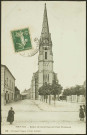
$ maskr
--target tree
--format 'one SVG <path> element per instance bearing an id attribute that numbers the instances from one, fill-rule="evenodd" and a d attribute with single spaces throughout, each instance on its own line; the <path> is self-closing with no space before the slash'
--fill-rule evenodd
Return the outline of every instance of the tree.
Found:
<path id="1" fill-rule="evenodd" d="M 59 83 L 58 85 L 58 82 L 53 81 L 53 83 L 51 84 L 47 83 L 49 84 L 46 83 L 42 86 L 39 88 L 39 95 L 44 95 L 44 100 L 46 96 L 46 104 L 47 102 L 47 97 L 49 94 L 49 105 L 51 102 L 50 96 L 51 94 L 54 95 L 54 105 L 55 103 L 56 95 L 60 96 L 58 95 L 61 93 L 62 87 Z"/>
<path id="2" fill-rule="evenodd" d="M 86 87 L 82 86 L 82 91 L 85 98 L 85 105 L 86 103 Z"/>
<path id="3" fill-rule="evenodd" d="M 52 84 L 51 94 L 54 95 L 54 106 L 55 104 L 56 96 L 57 94 L 59 98 L 59 94 L 61 94 L 62 86 L 59 84 L 57 84 L 59 83 L 54 80 Z"/>
<path id="4" fill-rule="evenodd" d="M 39 95 L 44 96 L 43 87 L 42 85 L 39 89 Z M 44 99 L 45 99 L 45 98 L 44 97 Z"/>
<path id="5" fill-rule="evenodd" d="M 67 96 L 71 95 L 70 90 L 71 89 L 68 88 L 64 89 L 63 94 L 65 97 L 66 95 L 66 102 L 67 100 Z"/>
<path id="6" fill-rule="evenodd" d="M 70 90 L 71 89 L 68 88 L 64 89 L 63 94 L 63 95 L 67 96 L 71 95 Z"/>
<path id="7" fill-rule="evenodd" d="M 83 87 L 82 87 L 78 90 L 80 91 L 80 95 L 84 95 L 85 97 L 86 93 L 86 89 Z"/>
<path id="8" fill-rule="evenodd" d="M 40 87 L 39 90 L 39 95 L 44 96 L 44 100 L 45 102 L 45 98 L 46 92 L 44 86 L 44 85 Z"/>
<path id="9" fill-rule="evenodd" d="M 78 101 L 78 96 L 81 95 L 81 91 L 80 90 L 81 86 L 80 85 L 76 85 L 75 88 L 76 93 L 77 97 L 77 103 Z"/>
<path id="10" fill-rule="evenodd" d="M 46 83 L 44 85 L 39 88 L 39 95 L 44 95 L 44 101 L 46 97 L 46 104 L 47 102 L 47 96 L 50 95 L 51 91 L 51 85 Z M 50 104 L 50 101 L 49 102 Z"/>
<path id="11" fill-rule="evenodd" d="M 49 104 L 51 104 L 51 97 L 52 85 L 50 84 L 48 84 L 48 92 L 47 92 L 49 96 Z"/>
<path id="12" fill-rule="evenodd" d="M 67 96 L 72 95 L 77 95 L 77 103 L 78 101 L 78 96 L 80 95 L 84 95 L 85 97 L 86 93 L 86 89 L 82 86 L 80 85 L 76 85 L 76 86 L 69 88 L 65 89 L 63 93 L 63 95 Z"/>

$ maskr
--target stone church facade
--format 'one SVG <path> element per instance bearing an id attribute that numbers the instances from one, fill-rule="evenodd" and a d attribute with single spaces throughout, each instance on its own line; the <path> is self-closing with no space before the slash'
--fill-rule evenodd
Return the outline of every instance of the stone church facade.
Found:
<path id="1" fill-rule="evenodd" d="M 44 14 L 43 19 L 42 30 L 39 43 L 39 49 L 38 64 L 38 71 L 35 73 L 33 73 L 31 84 L 31 98 L 33 99 L 37 99 L 39 98 L 39 94 L 38 91 L 41 86 L 45 83 L 47 83 L 52 84 L 53 80 L 58 81 L 57 79 L 57 75 L 53 70 L 53 61 L 54 63 L 53 59 L 52 44 L 51 35 L 49 31 L 48 21 L 47 14 L 46 4 L 45 3 Z"/>

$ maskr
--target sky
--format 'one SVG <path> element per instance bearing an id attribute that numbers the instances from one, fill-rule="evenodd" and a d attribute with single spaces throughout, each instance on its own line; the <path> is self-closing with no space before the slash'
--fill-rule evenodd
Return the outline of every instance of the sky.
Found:
<path id="1" fill-rule="evenodd" d="M 44 5 L 46 2 L 48 19 L 49 28 L 53 45 L 53 58 L 54 62 L 53 69 L 57 74 L 57 75 L 59 82 L 63 87 L 64 88 L 74 86 L 79 83 L 81 86 L 86 79 L 86 2 L 84 1 L 75 2 L 73 1 L 45 1 L 20 1 L 2 1 L 1 16 L 1 63 L 7 66 L 14 76 L 16 78 L 15 85 L 22 91 L 25 89 L 29 89 L 31 84 L 32 75 L 38 70 L 38 53 L 35 55 L 31 57 L 26 57 L 22 56 L 14 51 L 14 47 L 11 34 L 11 31 L 28 27 L 32 43 L 33 45 L 33 41 L 36 36 L 39 40 L 41 34 L 43 18 L 44 9 Z"/>

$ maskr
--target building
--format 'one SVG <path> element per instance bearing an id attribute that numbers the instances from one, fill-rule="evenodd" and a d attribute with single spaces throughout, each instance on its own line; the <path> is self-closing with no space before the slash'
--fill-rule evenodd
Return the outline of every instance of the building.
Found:
<path id="1" fill-rule="evenodd" d="M 38 99 L 39 97 L 38 91 L 41 86 L 45 83 L 49 83 L 52 84 L 53 80 L 58 81 L 57 79 L 57 75 L 53 70 L 53 56 L 52 47 L 53 43 L 52 45 L 51 35 L 49 31 L 48 21 L 47 14 L 46 3 L 45 6 L 43 20 L 42 29 L 39 45 L 39 49 L 38 64 L 38 70 L 37 72 L 33 74 L 31 82 L 31 95 L 32 99 Z"/>
<path id="2" fill-rule="evenodd" d="M 28 93 L 27 98 L 30 99 L 31 99 L 31 88 L 27 90 Z"/>
<path id="3" fill-rule="evenodd" d="M 21 94 L 21 98 L 22 100 L 25 99 L 31 99 L 31 89 L 26 90 L 26 88 Z"/>
<path id="4" fill-rule="evenodd" d="M 15 87 L 14 100 L 17 101 L 21 99 L 21 97 L 20 90 L 16 87 Z"/>
<path id="5" fill-rule="evenodd" d="M 38 75 L 38 70 L 35 74 L 34 72 L 32 77 L 31 84 L 31 99 L 38 99 L 38 78 L 39 80 Z"/>
<path id="6" fill-rule="evenodd" d="M 8 66 L 2 65 L 1 66 L 1 102 L 2 104 L 6 104 L 10 102 L 14 101 L 15 85 L 15 79 L 11 72 L 10 71 L 7 67 Z"/>
<path id="7" fill-rule="evenodd" d="M 86 81 L 84 81 L 83 86 L 86 90 Z"/>

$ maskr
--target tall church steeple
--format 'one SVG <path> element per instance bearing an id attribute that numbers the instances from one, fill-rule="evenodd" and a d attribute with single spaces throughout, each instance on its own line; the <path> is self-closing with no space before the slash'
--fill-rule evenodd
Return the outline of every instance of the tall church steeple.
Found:
<path id="1" fill-rule="evenodd" d="M 46 4 L 45 2 L 44 14 L 43 18 L 42 31 L 41 35 L 44 39 L 45 38 L 49 37 L 49 29 L 48 22 L 47 13 Z"/>
<path id="2" fill-rule="evenodd" d="M 49 32 L 49 28 L 48 23 L 47 12 L 46 5 L 45 3 L 44 14 L 43 19 L 42 30 L 40 40 L 39 50 L 38 63 L 38 69 L 39 87 L 43 85 L 45 83 L 52 83 L 53 77 L 53 58 L 52 47 L 51 34 Z"/>
<path id="3" fill-rule="evenodd" d="M 45 46 L 43 45 L 50 46 L 48 45 L 52 46 L 51 35 L 49 32 L 48 18 L 47 15 L 46 2 L 45 4 L 44 13 L 43 17 L 42 30 L 40 40 L 40 46 Z"/>
<path id="4" fill-rule="evenodd" d="M 51 35 L 49 31 L 48 20 L 47 14 L 46 3 L 45 5 L 43 18 L 42 29 L 40 38 L 39 47 L 38 63 L 38 71 L 33 75 L 31 88 L 32 90 L 32 94 L 34 98 L 34 99 L 38 99 L 38 92 L 39 88 L 45 84 L 46 83 L 52 84 L 53 80 L 57 80 L 55 79 L 56 77 L 56 75 L 53 70 L 53 59 L 52 46 Z"/>

